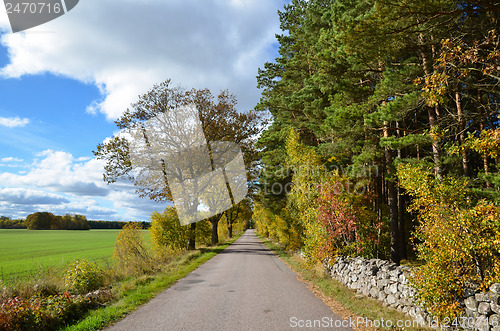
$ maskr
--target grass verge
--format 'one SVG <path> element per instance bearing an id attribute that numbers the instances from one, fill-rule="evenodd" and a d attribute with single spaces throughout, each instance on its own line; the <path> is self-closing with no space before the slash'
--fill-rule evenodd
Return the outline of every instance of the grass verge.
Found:
<path id="1" fill-rule="evenodd" d="M 338 281 L 329 277 L 322 267 L 310 268 L 306 266 L 304 261 L 301 257 L 286 251 L 274 242 L 258 236 L 262 242 L 278 256 L 293 270 L 303 278 L 301 280 L 308 284 L 310 289 L 330 307 L 333 312 L 345 319 L 351 319 L 364 318 L 373 322 L 361 323 L 359 330 L 433 330 L 429 328 L 416 327 L 396 327 L 398 321 L 412 323 L 412 320 L 405 314 L 389 307 L 384 307 L 380 301 L 361 295 L 348 288 Z M 381 327 L 375 327 L 377 321 Z M 391 327 L 388 327 L 390 322 Z"/>
<path id="2" fill-rule="evenodd" d="M 105 268 L 111 264 L 115 241 L 119 230 L 114 229 L 81 231 L 75 230 L 37 230 L 15 229 L 0 229 L 0 279 L 3 285 L 11 287 L 19 283 L 24 283 L 37 280 L 44 277 L 48 273 L 60 272 L 70 263 L 78 259 L 83 259 L 97 263 Z M 149 235 L 148 230 L 142 230 L 145 237 Z"/>
<path id="3" fill-rule="evenodd" d="M 61 329 L 66 331 L 87 330 L 99 330 L 119 320 L 174 284 L 176 281 L 186 276 L 191 272 L 223 250 L 240 237 L 236 237 L 223 244 L 213 248 L 204 248 L 187 252 L 171 263 L 165 269 L 165 271 L 154 275 L 147 275 L 138 277 L 130 278 L 124 281 L 116 287 L 117 295 L 117 300 L 105 307 L 91 311 L 78 323 Z"/>

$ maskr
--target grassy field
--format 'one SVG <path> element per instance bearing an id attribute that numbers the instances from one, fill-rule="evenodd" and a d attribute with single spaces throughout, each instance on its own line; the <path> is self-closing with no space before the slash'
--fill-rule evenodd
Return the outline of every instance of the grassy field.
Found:
<path id="1" fill-rule="evenodd" d="M 94 261 L 104 266 L 111 263 L 115 240 L 119 230 L 100 230 L 80 231 L 46 230 L 31 231 L 27 230 L 6 230 L 0 229 L 0 279 L 5 283 L 14 282 L 33 278 L 42 273 L 48 268 L 57 268 L 72 262 L 76 259 L 83 258 L 90 261 Z"/>

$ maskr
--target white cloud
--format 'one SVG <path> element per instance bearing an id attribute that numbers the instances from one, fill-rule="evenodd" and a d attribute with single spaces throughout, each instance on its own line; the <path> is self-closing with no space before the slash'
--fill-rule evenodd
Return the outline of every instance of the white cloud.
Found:
<path id="1" fill-rule="evenodd" d="M 103 168 L 103 162 L 93 158 L 83 157 L 75 158 L 71 154 L 60 151 L 46 150 L 36 155 L 35 161 L 31 164 L 26 172 L 11 173 L 7 172 L 0 173 L 0 188 L 0 215 L 16 217 L 24 217 L 33 212 L 40 211 L 49 211 L 56 214 L 77 213 L 84 214 L 90 219 L 148 220 L 152 211 L 156 210 L 160 211 L 164 209 L 165 205 L 155 203 L 149 200 L 139 198 L 133 185 L 127 182 L 120 181 L 115 184 L 108 185 L 102 180 Z"/>
<path id="2" fill-rule="evenodd" d="M 89 113 L 103 112 L 110 119 L 118 118 L 127 107 L 155 84 L 171 78 L 174 84 L 190 88 L 210 88 L 214 94 L 225 88 L 236 94 L 241 109 L 251 109 L 258 101 L 260 94 L 256 87 L 257 68 L 262 67 L 264 62 L 272 60 L 275 35 L 279 30 L 277 11 L 287 1 L 281 0 L 191 0 L 175 1 L 153 0 L 144 1 L 122 0 L 82 1 L 70 12 L 50 22 L 23 32 L 11 34 L 6 11 L 0 11 L 0 39 L 0 43 L 7 48 L 9 61 L 0 71 L 0 77 L 11 78 L 47 73 L 61 75 L 96 85 L 103 96 L 86 106 Z M 0 173 L 0 187 L 46 192 L 69 201 L 44 206 L 57 213 L 80 212 L 92 219 L 147 219 L 152 210 L 160 210 L 165 207 L 137 197 L 133 185 L 122 182 L 107 186 L 102 180 L 103 163 L 95 159 L 79 158 L 62 151 L 47 150 L 37 155 L 36 160 L 21 171 Z M 36 210 L 38 205 L 21 205 L 11 198 L 10 202 L 0 200 L 0 214 L 25 215 Z M 0 126 L 22 126 L 29 124 L 29 119 L 0 117 Z M 43 148 L 48 145 L 45 141 L 30 139 L 30 145 Z M 16 164 L 13 157 L 1 161 L 6 164 Z"/>
<path id="3" fill-rule="evenodd" d="M 113 220 L 119 218 L 116 210 L 110 208 L 99 206 L 97 201 L 90 199 L 80 201 L 72 201 L 68 203 L 59 205 L 52 206 L 51 212 L 57 215 L 72 214 L 80 214 L 85 215 L 88 219 L 97 220 Z"/>
<path id="4" fill-rule="evenodd" d="M 4 202 L 21 205 L 57 205 L 69 202 L 69 200 L 64 197 L 59 195 L 37 190 L 28 189 L 20 188 L 7 188 L 1 189 L 0 187 L 0 200 Z"/>
<path id="5" fill-rule="evenodd" d="M 17 117 L 12 118 L 0 117 L 0 126 L 11 127 L 11 128 L 16 127 L 22 127 L 28 124 L 29 123 L 29 119 L 25 118 L 21 118 Z"/>
<path id="6" fill-rule="evenodd" d="M 24 160 L 19 158 L 11 157 L 5 157 L 0 159 L 0 167 L 4 167 L 15 168 L 23 167 L 23 165 L 21 162 L 25 161 Z"/>
<path id="7" fill-rule="evenodd" d="M 171 78 L 175 84 L 179 84 L 187 88 L 210 88 L 214 94 L 223 89 L 228 89 L 237 95 L 241 109 L 249 109 L 255 106 L 260 94 L 256 87 L 257 68 L 271 59 L 272 45 L 279 27 L 276 11 L 286 2 L 282 0 L 194 0 L 174 1 L 154 0 L 144 1 L 120 0 L 82 1 L 69 13 L 50 22 L 22 33 L 8 33 L 3 35 L 1 43 L 9 49 L 10 62 L 0 72 L 5 77 L 19 77 L 23 75 L 49 72 L 96 84 L 103 92 L 103 99 L 88 106 L 88 112 L 103 112 L 111 119 L 117 118 L 138 96 L 151 88 L 153 84 Z M 0 26 L 6 24 L 5 17 L 0 17 Z"/>
<path id="8" fill-rule="evenodd" d="M 2 162 L 22 162 L 25 160 L 21 159 L 12 157 L 6 157 L 1 159 L 0 160 Z"/>
<path id="9" fill-rule="evenodd" d="M 85 162 L 75 160 L 71 154 L 65 152 L 59 151 L 46 150 L 36 155 L 40 158 L 36 160 L 27 174 L 0 173 L 0 183 L 6 186 L 21 185 L 27 186 L 34 185 L 41 188 L 49 189 L 60 192 L 71 193 L 81 196 L 103 196 L 107 195 L 109 189 L 103 181 L 102 183 L 103 163 L 95 159 L 91 159 Z"/>

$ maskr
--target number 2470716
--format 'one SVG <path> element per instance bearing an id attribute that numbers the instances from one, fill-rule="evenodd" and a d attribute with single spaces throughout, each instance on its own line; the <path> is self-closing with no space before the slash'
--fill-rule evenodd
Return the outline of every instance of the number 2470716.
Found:
<path id="1" fill-rule="evenodd" d="M 5 2 L 5 6 L 8 14 L 12 14 L 16 13 L 21 14 L 50 14 L 54 13 L 57 14 L 64 10 L 63 9 L 60 3 L 31 2 L 15 3 Z"/>

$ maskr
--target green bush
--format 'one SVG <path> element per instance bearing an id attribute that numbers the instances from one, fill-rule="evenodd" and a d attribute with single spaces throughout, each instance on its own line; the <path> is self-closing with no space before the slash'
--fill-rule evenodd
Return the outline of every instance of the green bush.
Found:
<path id="1" fill-rule="evenodd" d="M 152 259 L 147 249 L 141 232 L 142 228 L 141 223 L 127 223 L 118 234 L 114 250 L 114 257 L 118 263 L 118 267 L 126 273 L 131 273 L 136 274 L 145 273 L 151 271 L 153 267 Z"/>
<path id="2" fill-rule="evenodd" d="M 318 199 L 320 194 L 319 185 L 324 181 L 326 174 L 324 167 L 319 156 L 312 147 L 304 145 L 300 140 L 299 133 L 292 129 L 286 141 L 286 165 L 293 170 L 292 185 L 291 190 L 288 194 L 288 199 L 286 209 L 286 214 L 291 216 L 296 215 L 297 221 L 303 231 L 302 235 L 304 244 L 302 249 L 309 264 L 312 265 L 322 262 L 322 248 L 326 245 L 327 233 L 318 220 Z M 281 218 L 277 218 L 277 224 L 285 228 L 287 223 L 293 224 L 293 221 L 284 222 Z"/>
<path id="3" fill-rule="evenodd" d="M 97 289 L 103 285 L 104 278 L 102 269 L 96 264 L 85 260 L 76 260 L 66 271 L 64 281 L 67 288 L 75 291 L 80 294 L 89 292 Z"/>
<path id="4" fill-rule="evenodd" d="M 151 217 L 151 225 L 150 230 L 151 238 L 156 249 L 161 250 L 159 251 L 166 249 L 172 252 L 176 252 L 181 251 L 187 248 L 190 225 L 182 226 L 179 221 L 175 208 L 169 207 L 162 213 L 154 212 Z M 196 223 L 196 230 L 195 235 L 197 245 L 209 245 L 211 241 L 211 227 L 209 221 L 201 221 Z"/>
<path id="5" fill-rule="evenodd" d="M 276 212 L 256 202 L 253 217 L 256 222 L 256 228 L 260 234 L 273 239 L 284 245 L 286 249 L 294 250 L 300 248 L 303 252 L 309 265 L 314 265 L 331 259 L 337 255 L 343 255 L 385 258 L 389 253 L 390 234 L 387 220 L 379 217 L 367 206 L 371 205 L 371 195 L 364 193 L 356 193 L 356 184 L 366 185 L 360 178 L 353 179 L 345 175 L 341 175 L 336 171 L 329 171 L 314 148 L 304 145 L 300 140 L 299 134 L 292 128 L 286 141 L 286 166 L 293 171 L 291 188 L 287 195 L 287 202 L 286 207 Z"/>
<path id="6" fill-rule="evenodd" d="M 264 207 L 259 203 L 255 203 L 253 215 L 253 219 L 255 222 L 255 229 L 260 235 L 277 241 L 284 246 L 285 249 L 294 251 L 301 247 L 301 240 L 302 228 L 296 217 L 289 217 L 287 209 L 283 209 L 280 213 L 273 213 L 271 210 Z"/>
<path id="7" fill-rule="evenodd" d="M 185 226 L 181 226 L 175 210 L 173 207 L 169 207 L 162 213 L 154 212 L 151 217 L 151 223 L 150 232 L 152 240 L 156 248 L 168 248 L 173 251 L 177 251 L 185 249 L 187 245 L 189 227 Z"/>

